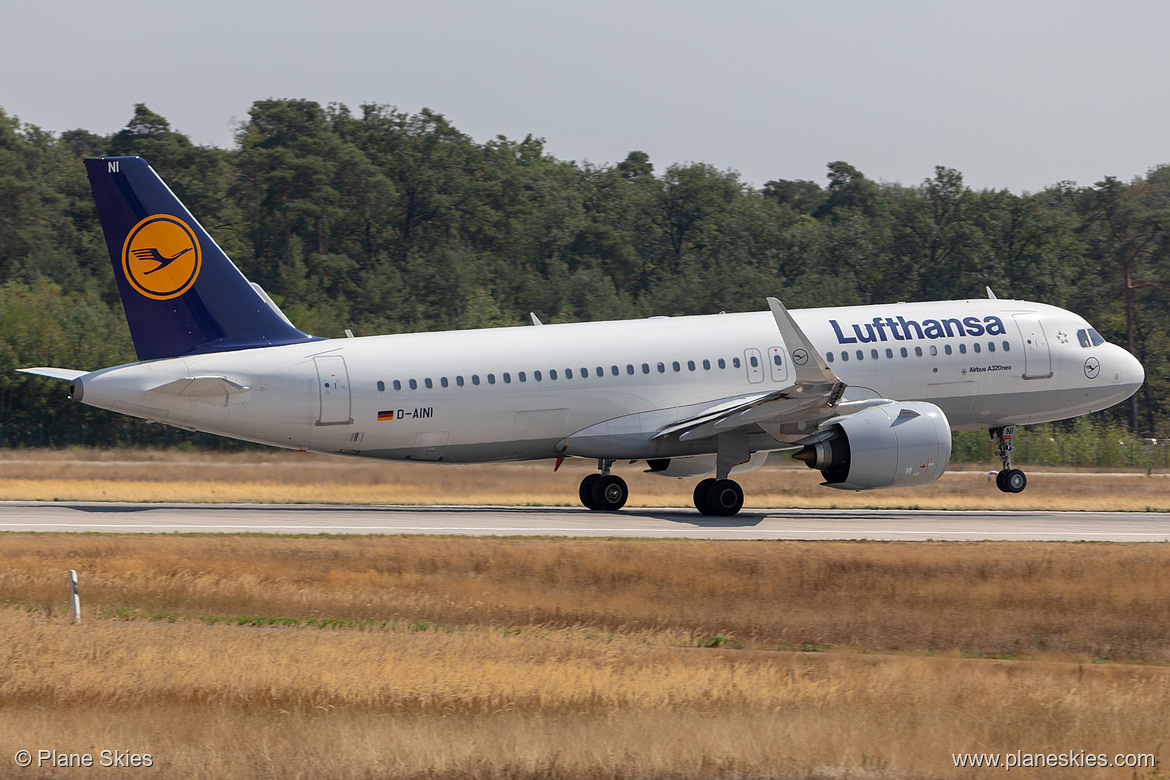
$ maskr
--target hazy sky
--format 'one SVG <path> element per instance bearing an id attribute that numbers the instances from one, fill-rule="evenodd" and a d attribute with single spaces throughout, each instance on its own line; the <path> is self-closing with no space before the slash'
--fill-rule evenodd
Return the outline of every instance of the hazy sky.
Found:
<path id="1" fill-rule="evenodd" d="M 128 122 L 136 102 L 145 103 L 197 143 L 231 147 L 234 128 L 257 98 L 302 98 L 347 104 L 386 103 L 412 113 L 429 106 L 481 143 L 499 134 L 518 139 L 529 133 L 546 139 L 548 151 L 562 159 L 616 164 L 635 148 L 649 153 L 659 173 L 670 163 L 700 161 L 737 172 L 756 187 L 773 178 L 825 180 L 826 162 L 845 159 L 873 179 L 918 184 L 939 164 L 957 168 L 971 187 L 1035 191 L 1065 179 L 1088 185 L 1110 174 L 1126 180 L 1170 159 L 1169 47 L 1170 4 L 1162 0 L 977 0 L 845 0 L 699 3 L 686 0 L 593 0 L 587 3 L 447 0 L 211 0 L 185 4 L 142 0 L 13 0 L 0 7 L 0 108 L 46 130 L 118 131 Z"/>

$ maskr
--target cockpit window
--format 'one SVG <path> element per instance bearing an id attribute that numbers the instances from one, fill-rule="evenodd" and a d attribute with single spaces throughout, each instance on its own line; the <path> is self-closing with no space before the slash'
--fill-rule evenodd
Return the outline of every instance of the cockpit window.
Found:
<path id="1" fill-rule="evenodd" d="M 1080 346 L 1084 348 L 1090 347 L 1091 343 L 1086 329 L 1081 329 L 1077 331 L 1077 336 Z"/>
<path id="2" fill-rule="evenodd" d="M 1088 330 L 1088 334 L 1091 340 L 1093 346 L 1098 346 L 1104 343 L 1105 341 L 1094 329 L 1090 328 Z"/>

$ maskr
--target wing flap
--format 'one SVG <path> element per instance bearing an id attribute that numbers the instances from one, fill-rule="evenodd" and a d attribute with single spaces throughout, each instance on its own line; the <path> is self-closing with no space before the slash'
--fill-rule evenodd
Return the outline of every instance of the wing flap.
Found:
<path id="1" fill-rule="evenodd" d="M 762 393 L 738 398 L 716 404 L 691 417 L 673 424 L 657 432 L 653 438 L 656 439 L 666 437 L 702 425 L 715 422 L 737 412 L 750 407 L 751 404 L 761 402 L 773 394 Z"/>

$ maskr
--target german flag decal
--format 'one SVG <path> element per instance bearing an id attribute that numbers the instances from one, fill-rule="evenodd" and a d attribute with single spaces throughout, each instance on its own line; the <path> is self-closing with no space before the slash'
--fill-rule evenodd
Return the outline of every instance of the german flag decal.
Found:
<path id="1" fill-rule="evenodd" d="M 393 410 L 388 410 L 386 411 L 379 411 L 377 414 L 377 421 L 393 421 L 395 414 Z"/>

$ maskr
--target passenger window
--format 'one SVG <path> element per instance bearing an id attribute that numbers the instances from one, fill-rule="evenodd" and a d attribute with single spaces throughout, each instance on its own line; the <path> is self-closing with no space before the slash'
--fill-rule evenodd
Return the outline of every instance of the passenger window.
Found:
<path id="1" fill-rule="evenodd" d="M 549 369 L 549 375 L 550 381 L 555 381 L 557 378 L 557 373 L 555 369 L 551 369 L 550 371 Z"/>
<path id="2" fill-rule="evenodd" d="M 877 350 L 878 349 L 871 349 L 871 358 L 875 360 L 879 358 L 879 354 Z"/>
<path id="3" fill-rule="evenodd" d="M 973 349 L 975 353 L 980 353 L 981 351 L 981 347 L 980 343 L 977 342 L 973 344 Z"/>
<path id="4" fill-rule="evenodd" d="M 488 384 L 494 385 L 496 382 L 496 377 L 492 372 L 487 375 Z"/>
<path id="5" fill-rule="evenodd" d="M 409 386 L 411 390 L 416 390 L 417 388 L 417 381 L 413 378 L 409 380 Z"/>
<path id="6" fill-rule="evenodd" d="M 938 352 L 937 347 L 936 345 L 930 345 L 929 350 L 930 355 L 933 356 L 937 356 Z"/>
<path id="7" fill-rule="evenodd" d="M 732 360 L 733 367 L 737 369 L 741 367 L 741 361 L 739 357 L 734 357 Z"/>
<path id="8" fill-rule="evenodd" d="M 542 372 L 539 370 L 534 370 L 533 375 L 536 382 L 542 381 Z"/>
<path id="9" fill-rule="evenodd" d="M 719 358 L 717 362 L 718 367 L 721 369 L 725 369 L 726 367 L 726 363 L 724 359 L 723 358 Z"/>
<path id="10" fill-rule="evenodd" d="M 750 358 L 750 363 L 751 367 L 756 368 L 760 365 L 757 357 L 753 355 Z"/>
<path id="11" fill-rule="evenodd" d="M 916 345 L 915 349 L 915 353 L 916 357 L 921 357 L 923 356 L 923 352 L 921 347 Z"/>
<path id="12" fill-rule="evenodd" d="M 701 362 L 705 370 L 710 370 L 711 368 L 711 364 L 709 359 L 705 359 Z"/>
<path id="13" fill-rule="evenodd" d="M 827 353 L 826 354 L 826 360 L 829 364 L 830 363 L 834 362 L 834 353 L 830 352 L 829 352 Z"/>
<path id="14" fill-rule="evenodd" d="M 908 351 L 906 347 L 901 347 L 900 349 L 900 353 L 901 357 L 906 358 L 908 357 Z"/>
<path id="15" fill-rule="evenodd" d="M 596 366 L 596 375 L 599 379 L 604 376 L 604 370 L 602 366 Z M 613 374 L 617 375 L 618 371 L 616 366 L 613 366 Z"/>
<path id="16" fill-rule="evenodd" d="M 432 379 L 428 377 L 429 378 L 425 378 L 424 383 L 427 389 L 433 389 L 433 386 Z"/>
<path id="17" fill-rule="evenodd" d="M 679 372 L 681 369 L 680 363 L 677 361 L 673 361 L 672 366 L 672 367 L 675 372 Z"/>
<path id="18" fill-rule="evenodd" d="M 991 352 L 995 352 L 996 348 L 996 347 L 994 342 L 989 342 L 988 345 L 988 351 Z"/>
<path id="19" fill-rule="evenodd" d="M 959 346 L 959 353 L 962 354 L 966 354 L 967 352 L 967 347 L 965 343 L 961 343 Z"/>
<path id="20" fill-rule="evenodd" d="M 645 374 L 649 374 L 650 372 L 650 368 L 649 364 L 643 362 L 642 367 L 642 373 Z"/>
<path id="21" fill-rule="evenodd" d="M 688 366 L 688 370 L 693 371 L 697 370 L 696 369 L 696 365 L 695 361 L 691 360 L 689 360 L 687 364 Z"/>
<path id="22" fill-rule="evenodd" d="M 773 357 L 774 365 L 778 367 L 782 366 L 782 359 L 780 354 L 776 353 Z"/>
<path id="23" fill-rule="evenodd" d="M 462 387 L 464 386 L 465 382 L 464 378 L 460 375 L 456 375 L 456 382 L 457 386 Z"/>
<path id="24" fill-rule="evenodd" d="M 564 372 L 565 378 L 567 379 L 571 379 L 573 378 L 573 374 L 572 369 L 566 368 Z"/>
<path id="25" fill-rule="evenodd" d="M 472 380 L 472 384 L 477 387 L 480 383 L 480 379 L 478 375 L 477 374 L 473 374 L 471 378 Z"/>
<path id="26" fill-rule="evenodd" d="M 522 383 L 526 383 L 526 372 L 520 371 L 518 374 L 518 381 Z"/>
<path id="27" fill-rule="evenodd" d="M 856 357 L 859 361 L 864 359 L 864 354 L 863 350 L 856 350 Z"/>
<path id="28" fill-rule="evenodd" d="M 385 391 L 385 385 L 384 381 L 380 380 L 377 383 L 377 387 L 378 391 L 383 392 Z"/>
<path id="29" fill-rule="evenodd" d="M 886 355 L 887 358 L 891 359 L 894 357 L 893 350 L 889 348 L 888 347 L 885 351 Z"/>
<path id="30" fill-rule="evenodd" d="M 444 376 L 440 378 L 440 383 L 443 388 L 447 388 L 449 385 L 448 378 Z"/>
<path id="31" fill-rule="evenodd" d="M 657 369 L 659 373 L 665 373 L 665 364 L 661 362 L 660 362 L 658 363 L 657 364 Z"/>
<path id="32" fill-rule="evenodd" d="M 611 365 L 611 372 L 613 376 L 619 376 L 619 367 L 616 365 Z M 630 366 L 630 373 L 632 373 L 632 366 Z"/>
<path id="33" fill-rule="evenodd" d="M 503 382 L 506 384 L 511 384 L 511 374 L 505 371 L 502 375 Z"/>
<path id="34" fill-rule="evenodd" d="M 589 375 L 588 370 L 586 367 L 582 367 L 580 371 L 580 374 L 582 378 L 588 378 Z"/>
<path id="35" fill-rule="evenodd" d="M 395 391 L 401 391 L 402 387 L 402 385 L 400 380 L 394 380 L 393 385 Z"/>
<path id="36" fill-rule="evenodd" d="M 1010 342 L 1006 340 L 1005 339 L 1002 343 L 1002 348 L 1004 352 L 1010 351 Z"/>
<path id="37" fill-rule="evenodd" d="M 849 354 L 847 350 L 842 350 L 841 354 L 841 358 L 843 362 L 847 362 L 849 359 Z"/>
<path id="38" fill-rule="evenodd" d="M 632 376 L 635 372 L 635 370 L 633 364 L 627 364 L 626 369 L 627 374 Z"/>

